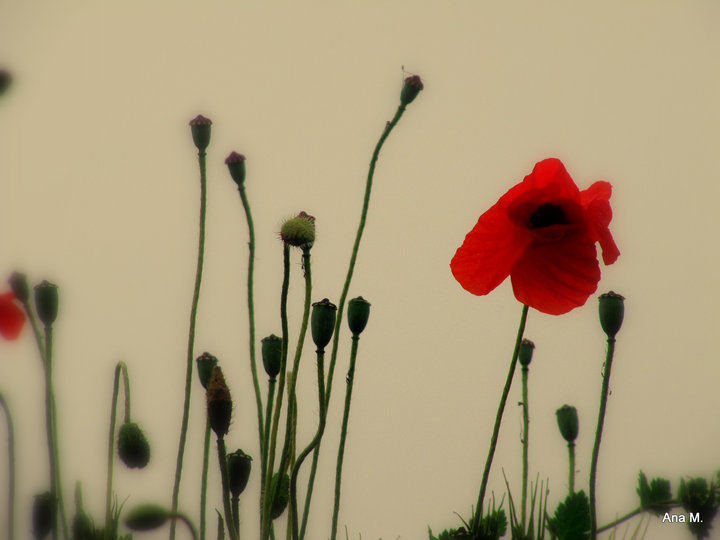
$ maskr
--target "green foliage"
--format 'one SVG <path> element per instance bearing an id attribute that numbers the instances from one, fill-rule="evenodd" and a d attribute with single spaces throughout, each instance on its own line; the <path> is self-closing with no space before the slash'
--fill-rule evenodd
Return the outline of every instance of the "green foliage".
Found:
<path id="1" fill-rule="evenodd" d="M 682 505 L 688 514 L 694 515 L 698 514 L 700 519 L 696 521 L 690 517 L 686 523 L 691 531 L 699 540 L 709 537 L 709 532 L 712 526 L 712 521 L 718 511 L 720 504 L 720 482 L 711 480 L 710 485 L 704 478 L 696 477 L 685 480 L 681 480 L 681 484 L 679 490 L 679 498 Z"/>
<path id="2" fill-rule="evenodd" d="M 560 503 L 557 508 L 553 518 L 548 519 L 548 528 L 552 535 L 559 540 L 588 540 L 591 526 L 589 501 L 583 490 L 569 495 L 564 502 Z"/>
<path id="3" fill-rule="evenodd" d="M 643 510 L 653 513 L 658 516 L 663 514 L 673 505 L 670 481 L 662 478 L 654 478 L 649 483 L 644 473 L 640 470 L 638 480 L 638 485 L 637 492 L 640 498 L 640 504 Z"/>
<path id="4" fill-rule="evenodd" d="M 433 535 L 432 530 L 428 526 L 429 540 L 499 540 L 507 532 L 507 518 L 504 511 L 500 508 L 496 510 L 493 509 L 489 514 L 480 519 L 478 530 L 473 530 L 467 522 L 463 519 L 464 526 L 454 529 L 448 529 L 441 532 L 437 537 Z"/>

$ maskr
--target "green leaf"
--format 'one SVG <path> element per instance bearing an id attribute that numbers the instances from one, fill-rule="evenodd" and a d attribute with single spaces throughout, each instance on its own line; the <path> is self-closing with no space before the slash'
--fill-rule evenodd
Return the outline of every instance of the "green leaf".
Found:
<path id="1" fill-rule="evenodd" d="M 679 491 L 679 498 L 684 509 L 691 515 L 688 520 L 687 524 L 691 531 L 698 539 L 707 538 L 712 525 L 712 521 L 717 513 L 720 505 L 720 486 L 711 481 L 709 485 L 706 479 L 698 477 L 696 478 L 690 478 L 686 481 L 682 479 Z M 699 517 L 698 522 L 691 518 L 695 515 Z"/>
<path id="2" fill-rule="evenodd" d="M 558 540 L 588 540 L 591 526 L 590 519 L 590 509 L 588 499 L 583 490 L 569 495 L 564 502 L 560 503 L 556 509 L 554 517 L 549 520 L 548 527 L 551 533 L 557 536 Z"/>
<path id="3" fill-rule="evenodd" d="M 670 481 L 662 478 L 653 478 L 649 484 L 644 472 L 639 471 L 638 486 L 637 492 L 640 498 L 640 503 L 642 508 L 659 516 L 665 513 L 672 505 L 672 494 Z"/>

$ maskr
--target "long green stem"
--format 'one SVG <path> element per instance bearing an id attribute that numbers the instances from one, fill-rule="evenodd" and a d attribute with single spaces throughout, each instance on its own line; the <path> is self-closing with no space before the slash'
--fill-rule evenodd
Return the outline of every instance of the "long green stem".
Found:
<path id="1" fill-rule="evenodd" d="M 192 382 L 192 373 L 196 320 L 201 286 L 204 257 L 206 210 L 207 200 L 206 153 L 200 150 L 198 157 L 200 172 L 201 195 L 200 202 L 199 235 L 196 274 L 191 307 L 187 354 L 184 402 L 181 428 L 172 497 L 171 512 L 177 512 L 183 461 L 188 427 L 190 398 Z M 175 540 L 175 520 L 170 523 L 170 539 Z"/>
<path id="2" fill-rule="evenodd" d="M 528 477 L 528 462 L 529 440 L 529 413 L 528 386 L 529 366 L 523 366 L 521 369 L 522 378 L 523 414 L 523 430 L 522 481 L 522 505 L 521 510 L 522 530 L 526 531 L 526 513 L 527 499 Z"/>
<path id="3" fill-rule="evenodd" d="M 117 402 L 118 398 L 121 373 L 123 377 L 125 402 L 125 422 L 130 422 L 130 391 L 129 378 L 126 364 L 120 360 L 116 366 L 114 375 L 113 390 L 111 405 L 110 423 L 108 439 L 107 460 L 106 499 L 105 529 L 104 536 L 107 539 L 112 538 L 112 497 L 114 464 L 115 433 L 117 413 Z"/>
<path id="4" fill-rule="evenodd" d="M 336 540 L 337 534 L 337 525 L 339 513 L 341 484 L 342 470 L 349 417 L 350 408 L 354 379 L 355 368 L 359 339 L 359 335 L 352 335 L 352 342 L 350 362 L 347 377 L 347 382 L 344 411 L 343 415 L 340 440 L 336 466 L 334 503 L 332 522 L 331 540 Z"/>
<path id="5" fill-rule="evenodd" d="M 487 458 L 484 469 L 477 503 L 473 517 L 471 527 L 472 531 L 477 531 L 480 525 L 480 521 L 483 513 L 484 498 L 490 471 L 497 443 L 504 410 L 514 374 L 528 313 L 528 305 L 523 305 L 522 313 L 513 354 L 505 384 L 498 409 Z"/>
<path id="6" fill-rule="evenodd" d="M 268 457 L 268 449 L 270 430 L 270 424 L 273 407 L 275 388 L 277 382 L 275 377 L 269 378 L 268 386 L 268 390 L 265 419 L 264 436 L 264 441 L 262 446 L 261 463 L 261 490 L 264 490 L 266 475 L 267 475 Z M 261 505 L 263 498 L 261 492 Z"/>
<path id="7" fill-rule="evenodd" d="M 595 439 L 592 453 L 589 486 L 589 493 L 591 517 L 591 540 L 597 539 L 596 489 L 597 467 L 599 451 L 603 428 L 609 391 L 609 383 L 615 346 L 615 337 L 608 337 L 607 344 L 607 350 L 603 376 L 603 380 Z"/>
<path id="8" fill-rule="evenodd" d="M 600 533 L 615 527 L 620 524 L 644 512 L 643 507 L 639 507 L 619 518 L 597 529 L 597 532 Z"/>
<path id="9" fill-rule="evenodd" d="M 247 219 L 249 238 L 248 244 L 249 252 L 247 285 L 249 325 L 249 337 L 250 359 L 251 370 L 256 400 L 258 420 L 259 440 L 261 455 L 264 450 L 263 446 L 265 442 L 264 434 L 263 409 L 262 400 L 257 371 L 255 344 L 254 289 L 253 281 L 254 275 L 255 239 L 254 226 L 249 203 L 243 183 L 238 188 Z"/>
<path id="10" fill-rule="evenodd" d="M 218 458 L 221 477 L 222 495 L 225 521 L 229 535 L 231 540 L 238 540 L 232 513 L 230 502 L 230 495 L 228 474 L 227 467 L 227 458 L 224 437 L 218 437 L 217 440 Z"/>
<path id="11" fill-rule="evenodd" d="M 575 442 L 568 442 L 569 466 L 569 495 L 573 495 L 574 491 L 575 467 Z"/>
<path id="12" fill-rule="evenodd" d="M 202 471 L 201 482 L 200 505 L 200 540 L 205 540 L 207 523 L 206 512 L 207 490 L 207 484 L 209 461 L 209 451 L 211 431 L 209 420 L 206 417 L 206 422 L 204 438 Z"/>
<path id="13" fill-rule="evenodd" d="M 8 540 L 14 540 L 14 526 L 16 493 L 15 455 L 14 428 L 10 411 L 4 396 L 0 392 L 0 407 L 5 411 L 7 426 L 8 456 L 8 501 L 7 528 Z"/>
<path id="14" fill-rule="evenodd" d="M 239 540 L 240 536 L 239 529 L 239 497 L 233 496 L 231 498 L 231 504 L 232 518 L 234 526 L 238 539 Z"/>

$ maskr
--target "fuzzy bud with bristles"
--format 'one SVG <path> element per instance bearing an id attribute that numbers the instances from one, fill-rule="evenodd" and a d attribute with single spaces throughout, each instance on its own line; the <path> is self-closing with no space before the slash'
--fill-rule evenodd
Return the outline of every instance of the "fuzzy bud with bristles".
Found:
<path id="1" fill-rule="evenodd" d="M 306 249 L 311 248 L 315 240 L 315 218 L 303 211 L 299 213 L 296 217 L 286 220 L 281 227 L 280 234 L 282 241 L 289 245 Z"/>
<path id="2" fill-rule="evenodd" d="M 210 140 L 212 121 L 202 115 L 198 115 L 189 122 L 191 128 L 191 132 L 194 144 L 200 152 L 204 152 L 208 147 Z"/>
<path id="3" fill-rule="evenodd" d="M 245 156 L 234 151 L 226 158 L 225 162 L 232 178 L 239 188 L 243 185 L 246 173 L 245 164 Z"/>
<path id="4" fill-rule="evenodd" d="M 118 434 L 118 455 L 125 465 L 130 468 L 143 468 L 148 464 L 150 457 L 150 446 L 148 441 L 140 427 L 136 423 L 130 422 L 126 422 L 120 428 Z"/>
<path id="5" fill-rule="evenodd" d="M 206 391 L 208 422 L 219 439 L 228 433 L 232 414 L 232 403 L 231 396 L 223 375 L 221 368 L 216 366 L 213 371 Z"/>

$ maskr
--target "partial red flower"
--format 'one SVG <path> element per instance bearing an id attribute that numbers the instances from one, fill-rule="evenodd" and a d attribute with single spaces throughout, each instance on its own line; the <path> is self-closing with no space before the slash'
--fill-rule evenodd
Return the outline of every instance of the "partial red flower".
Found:
<path id="1" fill-rule="evenodd" d="M 501 197 L 498 202 L 481 216 L 451 261 L 452 273 L 463 288 L 476 295 L 487 295 L 510 275 L 515 296 L 521 302 L 547 314 L 562 314 L 584 304 L 597 287 L 600 277 L 600 271 L 595 243 L 600 243 L 604 264 L 609 265 L 617 260 L 619 251 L 608 228 L 613 215 L 609 201 L 612 189 L 608 182 L 596 182 L 583 192 L 579 190 L 559 159 L 549 158 L 536 164 L 531 174 Z"/>
<path id="2" fill-rule="evenodd" d="M 0 294 L 0 334 L 3 338 L 12 340 L 17 339 L 22 329 L 25 319 L 25 315 L 21 308 L 16 305 L 15 301 L 15 295 L 11 292 Z"/>

